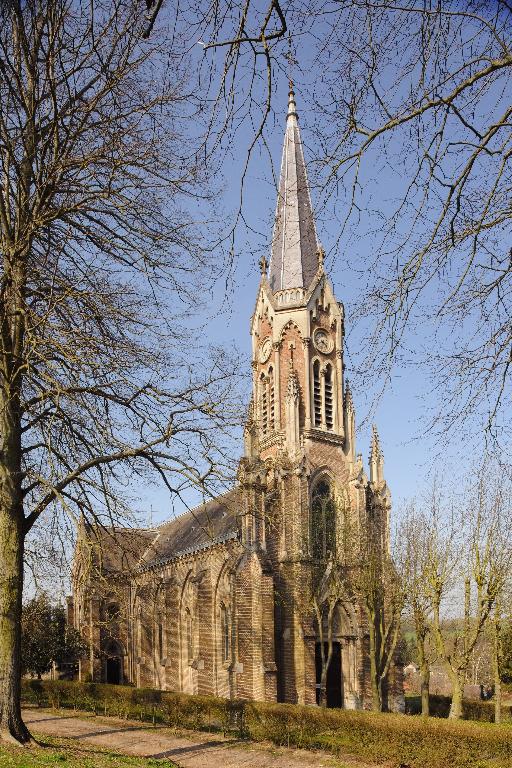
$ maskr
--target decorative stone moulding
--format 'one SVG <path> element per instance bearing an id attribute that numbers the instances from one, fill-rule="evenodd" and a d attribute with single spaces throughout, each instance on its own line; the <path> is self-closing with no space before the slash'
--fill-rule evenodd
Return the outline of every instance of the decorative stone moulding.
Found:
<path id="1" fill-rule="evenodd" d="M 306 292 L 305 288 L 295 288 L 279 291 L 274 295 L 277 300 L 278 307 L 302 304 L 305 300 Z"/>
<path id="2" fill-rule="evenodd" d="M 260 450 L 262 451 L 275 445 L 281 445 L 283 441 L 283 432 L 274 431 L 268 436 L 260 440 Z"/>

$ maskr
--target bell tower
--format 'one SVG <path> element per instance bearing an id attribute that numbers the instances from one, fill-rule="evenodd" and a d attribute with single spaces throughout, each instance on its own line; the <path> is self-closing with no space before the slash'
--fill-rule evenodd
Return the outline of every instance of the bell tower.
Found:
<path id="1" fill-rule="evenodd" d="M 337 301 L 324 268 L 324 253 L 317 236 L 298 121 L 294 92 L 290 87 L 287 118 L 270 264 L 269 270 L 265 259 L 261 263 L 262 275 L 254 314 L 251 323 L 253 380 L 252 421 L 256 427 L 259 457 L 264 461 L 285 449 L 291 458 L 304 450 L 307 440 L 343 447 L 348 457 L 352 457 L 354 437 L 344 403 L 343 345 L 344 331 L 344 306 Z"/>
<path id="2" fill-rule="evenodd" d="M 354 406 L 348 384 L 344 379 L 344 307 L 337 300 L 324 266 L 324 252 L 317 235 L 300 132 L 294 92 L 290 83 L 288 107 L 270 262 L 262 258 L 260 282 L 250 328 L 252 340 L 252 398 L 245 430 L 245 455 L 239 466 L 239 483 L 243 490 L 242 539 L 248 551 L 261 561 L 261 568 L 272 573 L 275 596 L 275 642 L 278 700 L 314 704 L 316 700 L 318 661 L 318 631 L 310 607 L 304 604 L 305 585 L 311 581 L 313 571 L 323 560 L 327 564 L 340 553 L 347 518 L 355 531 L 367 530 L 367 517 L 383 521 L 373 527 L 387 543 L 389 495 L 383 475 L 382 453 L 375 434 L 372 450 L 370 480 L 364 471 L 361 456 L 356 455 Z M 343 706 L 360 707 L 365 687 L 364 636 L 361 607 L 347 604 L 336 623 L 338 664 L 343 680 Z"/>

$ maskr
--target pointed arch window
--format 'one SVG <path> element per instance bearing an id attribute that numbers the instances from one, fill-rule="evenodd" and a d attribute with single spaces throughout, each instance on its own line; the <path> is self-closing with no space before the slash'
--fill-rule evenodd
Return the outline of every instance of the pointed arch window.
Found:
<path id="1" fill-rule="evenodd" d="M 139 609 L 136 621 L 136 653 L 139 658 L 142 654 L 142 627 L 141 614 Z"/>
<path id="2" fill-rule="evenodd" d="M 222 660 L 225 662 L 229 660 L 230 652 L 230 623 L 228 610 L 223 603 L 221 606 L 221 644 Z"/>
<path id="3" fill-rule="evenodd" d="M 261 423 L 263 435 L 266 435 L 268 430 L 268 405 L 267 388 L 264 374 L 262 372 L 260 379 L 260 393 L 261 419 Z"/>
<path id="4" fill-rule="evenodd" d="M 330 484 L 326 479 L 322 479 L 314 488 L 312 496 L 311 521 L 311 551 L 312 555 L 315 560 L 323 560 L 336 553 L 336 523 L 335 504 Z"/>
<path id="5" fill-rule="evenodd" d="M 164 656 L 164 639 L 163 624 L 159 622 L 158 627 L 158 658 L 163 660 Z"/>
<path id="6" fill-rule="evenodd" d="M 193 631 L 192 616 L 189 608 L 187 608 L 185 617 L 186 627 L 186 633 L 187 655 L 188 660 L 190 663 L 193 659 Z"/>
<path id="7" fill-rule="evenodd" d="M 324 397 L 325 419 L 325 425 L 328 430 L 332 430 L 334 425 L 333 410 L 333 382 L 332 367 L 329 363 L 325 368 L 324 383 Z"/>
<path id="8" fill-rule="evenodd" d="M 316 359 L 313 364 L 313 395 L 314 417 L 314 427 L 321 427 L 322 403 L 321 383 L 320 372 L 320 362 Z"/>

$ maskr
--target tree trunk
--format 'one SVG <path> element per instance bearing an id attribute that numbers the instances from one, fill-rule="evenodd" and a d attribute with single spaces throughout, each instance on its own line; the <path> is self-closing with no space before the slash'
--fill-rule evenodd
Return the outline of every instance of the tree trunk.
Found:
<path id="1" fill-rule="evenodd" d="M 30 740 L 30 733 L 22 721 L 20 701 L 21 685 L 21 615 L 23 580 L 23 554 L 24 540 L 21 515 L 10 512 L 3 504 L 0 510 L 0 737 L 5 740 L 24 743 Z"/>
<path id="2" fill-rule="evenodd" d="M 321 707 L 327 707 L 327 695 L 326 691 L 327 683 L 327 677 L 332 657 L 333 643 L 331 635 L 328 642 L 328 649 L 327 658 L 325 655 L 325 647 L 323 641 L 321 648 L 321 659 L 322 665 L 320 683 L 320 690 L 319 703 Z M 332 621 L 332 614 L 328 619 Z"/>
<path id="3" fill-rule="evenodd" d="M 493 629 L 493 651 L 492 660 L 494 689 L 495 723 L 501 723 L 502 715 L 502 700 L 501 677 L 502 644 L 501 635 L 501 600 L 498 598 L 495 605 L 492 625 Z"/>
<path id="4" fill-rule="evenodd" d="M 430 716 L 430 668 L 426 648 L 427 630 L 425 624 L 424 613 L 417 608 L 414 614 L 414 622 L 416 629 L 416 649 L 418 652 L 418 657 L 420 672 L 421 714 L 425 717 Z"/>
<path id="5" fill-rule="evenodd" d="M 325 708 L 327 705 L 326 684 L 327 680 L 327 668 L 322 665 L 321 677 L 320 681 L 319 704 L 321 707 Z"/>
<path id="6" fill-rule="evenodd" d="M 452 700 L 449 715 L 449 719 L 460 719 L 462 716 L 462 706 L 464 683 L 463 679 L 457 675 L 451 675 L 452 679 Z"/>
<path id="7" fill-rule="evenodd" d="M 430 674 L 430 670 L 428 664 L 423 664 L 420 669 L 421 703 L 421 712 L 423 716 L 429 716 L 430 712 L 429 707 L 429 694 Z"/>
<path id="8" fill-rule="evenodd" d="M 0 460 L 0 738 L 18 743 L 26 743 L 31 737 L 21 718 L 21 626 L 24 543 L 25 538 L 22 489 L 21 413 L 19 396 L 21 380 L 19 356 L 6 354 L 2 371 L 3 377 L 2 397 L 0 404 L 0 437 L 1 441 Z M 14 339 L 13 349 L 21 346 L 22 330 L 12 331 L 4 319 L 2 333 L 4 338 Z M 19 292 L 15 292 L 11 305 L 19 306 Z"/>
<path id="9" fill-rule="evenodd" d="M 421 712 L 423 716 L 429 716 L 429 695 L 430 673 L 430 669 L 425 646 L 426 639 L 424 634 L 420 635 L 417 634 L 417 647 L 419 659 L 420 677 L 421 703 Z"/>
<path id="10" fill-rule="evenodd" d="M 379 669 L 377 654 L 377 632 L 375 626 L 375 618 L 370 614 L 369 628 L 370 650 L 370 671 L 371 679 L 372 701 L 372 707 L 373 711 L 382 711 L 382 704 Z"/>
<path id="11" fill-rule="evenodd" d="M 495 713 L 495 723 L 501 723 L 502 719 L 502 697 L 501 680 L 499 676 L 497 676 L 494 681 Z"/>

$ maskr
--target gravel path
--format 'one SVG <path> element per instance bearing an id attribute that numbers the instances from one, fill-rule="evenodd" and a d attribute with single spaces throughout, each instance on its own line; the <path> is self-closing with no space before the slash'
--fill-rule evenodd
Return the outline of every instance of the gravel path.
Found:
<path id="1" fill-rule="evenodd" d="M 251 743 L 244 743 L 217 735 L 194 732 L 176 734 L 169 729 L 158 726 L 151 729 L 136 722 L 112 718 L 93 717 L 82 713 L 78 715 L 39 709 L 26 709 L 24 713 L 24 720 L 33 733 L 78 740 L 106 749 L 116 750 L 125 754 L 169 759 L 182 768 L 374 768 L 349 757 L 340 761 L 325 753 L 281 748 Z"/>

